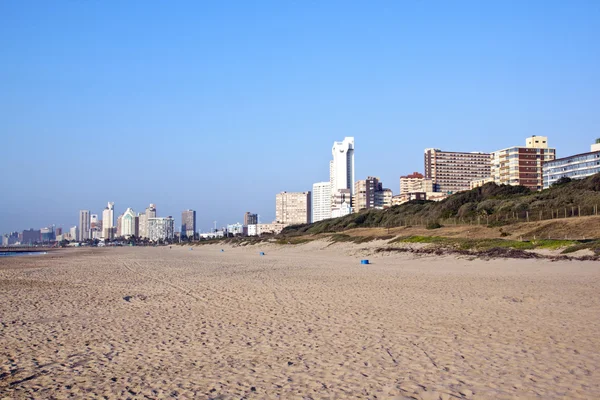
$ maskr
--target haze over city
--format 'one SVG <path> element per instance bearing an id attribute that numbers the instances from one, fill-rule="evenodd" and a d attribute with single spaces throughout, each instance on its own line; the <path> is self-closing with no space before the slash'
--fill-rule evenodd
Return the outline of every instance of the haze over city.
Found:
<path id="1" fill-rule="evenodd" d="M 592 1 L 562 2 L 513 2 L 496 3 L 380 2 L 374 5 L 341 2 L 313 5 L 273 2 L 219 4 L 140 2 L 117 3 L 65 2 L 42 3 L 8 2 L 0 3 L 0 39 L 4 62 L 0 63 L 0 158 L 3 162 L 0 233 L 56 224 L 65 228 L 76 225 L 80 208 L 99 214 L 110 200 L 120 215 L 128 206 L 141 213 L 152 202 L 161 216 L 173 215 L 177 220 L 184 209 L 197 210 L 198 230 L 209 230 L 215 220 L 221 224 L 241 222 L 245 211 L 257 212 L 265 222 L 275 219 L 275 194 L 281 191 L 311 191 L 313 183 L 328 180 L 332 141 L 355 137 L 356 180 L 376 175 L 397 194 L 399 176 L 423 169 L 423 149 L 434 147 L 448 150 L 488 152 L 523 143 L 531 135 L 546 135 L 559 157 L 585 152 L 600 133 L 600 27 L 600 3 Z"/>

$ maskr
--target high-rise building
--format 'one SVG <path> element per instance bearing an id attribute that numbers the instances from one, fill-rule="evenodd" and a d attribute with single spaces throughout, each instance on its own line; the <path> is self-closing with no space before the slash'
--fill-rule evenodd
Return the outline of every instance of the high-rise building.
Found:
<path id="1" fill-rule="evenodd" d="M 375 208 L 380 209 L 390 208 L 392 206 L 392 202 L 393 194 L 392 190 L 388 188 L 383 188 L 382 190 L 378 191 L 375 192 Z"/>
<path id="2" fill-rule="evenodd" d="M 136 216 L 134 212 L 131 208 L 127 208 L 127 209 L 121 218 L 121 228 L 120 235 L 127 238 L 136 235 L 136 226 L 135 222 L 136 220 Z"/>
<path id="3" fill-rule="evenodd" d="M 188 209 L 182 212 L 181 219 L 181 236 L 185 236 L 190 238 L 194 238 L 196 231 L 196 211 Z"/>
<path id="4" fill-rule="evenodd" d="M 159 218 L 160 217 L 148 218 L 148 238 L 152 241 L 156 242 L 160 240 L 172 240 L 174 237 L 174 219 L 170 216 Z"/>
<path id="5" fill-rule="evenodd" d="M 156 206 L 155 204 L 151 203 L 147 209 L 146 207 L 146 214 L 147 218 L 156 218 L 157 215 Z"/>
<path id="6" fill-rule="evenodd" d="M 311 191 L 305 192 L 282 192 L 276 195 L 276 222 L 287 224 L 305 224 L 311 222 Z"/>
<path id="7" fill-rule="evenodd" d="M 55 235 L 58 236 L 63 234 L 63 230 L 62 227 L 59 227 L 55 229 Z"/>
<path id="8" fill-rule="evenodd" d="M 470 189 L 470 182 L 472 181 L 486 178 L 490 176 L 490 154 L 474 152 L 473 153 L 440 151 L 439 149 L 430 148 L 425 150 L 424 154 L 425 168 L 425 177 L 432 180 L 434 188 L 434 192 L 454 193 Z"/>
<path id="9" fill-rule="evenodd" d="M 330 179 L 332 195 L 334 195 L 338 190 L 349 189 L 352 195 L 354 194 L 354 178 L 355 174 L 354 161 L 354 137 L 345 137 L 342 142 L 334 142 L 332 149 L 332 154 L 333 158 L 330 162 Z"/>
<path id="10" fill-rule="evenodd" d="M 114 207 L 114 202 L 108 202 L 107 207 L 103 211 L 103 215 L 102 219 L 103 223 L 103 238 L 108 239 L 113 239 L 115 234 Z"/>
<path id="11" fill-rule="evenodd" d="M 358 212 L 363 209 L 375 208 L 375 193 L 383 190 L 382 184 L 377 177 L 369 177 L 365 180 L 360 180 L 355 183 L 354 193 L 353 200 L 353 208 L 354 212 Z"/>
<path id="12" fill-rule="evenodd" d="M 47 227 L 43 228 L 40 230 L 41 238 L 42 243 L 46 243 L 51 242 L 55 240 L 55 237 L 54 226 L 50 226 L 52 227 Z"/>
<path id="13" fill-rule="evenodd" d="M 79 215 L 79 229 L 78 231 L 79 235 L 73 240 L 77 240 L 81 242 L 86 240 L 90 238 L 90 214 L 89 210 L 80 210 Z"/>
<path id="14" fill-rule="evenodd" d="M 28 230 L 24 230 L 21 234 L 21 238 L 20 239 L 21 244 L 34 244 L 40 242 L 41 238 L 41 234 L 40 230 L 37 230 L 32 229 Z"/>
<path id="15" fill-rule="evenodd" d="M 332 206 L 332 197 L 331 182 L 320 182 L 313 184 L 312 197 L 312 222 L 316 222 L 327 219 L 331 218 Z"/>
<path id="16" fill-rule="evenodd" d="M 491 154 L 491 175 L 496 184 L 517 185 L 521 185 L 529 188 L 532 190 L 542 190 L 544 185 L 543 170 L 544 163 L 555 159 L 556 149 L 548 147 L 548 139 L 544 136 L 533 136 L 526 139 L 526 146 L 516 146 L 496 151 Z"/>
<path id="17" fill-rule="evenodd" d="M 421 173 L 415 172 L 412 174 L 400 177 L 400 194 L 422 192 L 434 192 L 433 181 L 429 178 L 425 178 Z"/>
<path id="18" fill-rule="evenodd" d="M 600 172 L 600 139 L 597 139 L 595 143 L 591 145 L 590 152 L 578 154 L 545 162 L 543 166 L 543 188 L 545 189 L 550 187 L 560 179 L 564 177 L 572 179 L 581 179 L 595 174 Z"/>
<path id="19" fill-rule="evenodd" d="M 117 217 L 116 231 L 115 236 L 115 237 L 119 237 L 123 236 L 122 233 L 122 222 L 123 214 L 122 214 Z"/>
<path id="20" fill-rule="evenodd" d="M 147 221 L 148 221 L 145 213 L 138 213 L 138 236 L 141 238 L 148 238 L 148 230 Z"/>
<path id="21" fill-rule="evenodd" d="M 78 232 L 78 227 L 76 226 L 72 226 L 74 227 L 71 227 L 69 232 L 70 240 L 74 240 L 72 241 L 78 240 L 79 235 Z"/>
<path id="22" fill-rule="evenodd" d="M 259 215 L 248 212 L 246 212 L 244 216 L 244 226 L 255 225 L 258 223 L 258 216 Z"/>

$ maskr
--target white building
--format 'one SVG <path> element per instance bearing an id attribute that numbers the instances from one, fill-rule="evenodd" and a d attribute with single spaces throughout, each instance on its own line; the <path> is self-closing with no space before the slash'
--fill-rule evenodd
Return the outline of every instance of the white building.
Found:
<path id="1" fill-rule="evenodd" d="M 125 237 L 129 237 L 135 235 L 136 229 L 135 223 L 136 219 L 135 213 L 131 208 L 127 208 L 127 209 L 123 215 L 121 221 L 121 235 Z"/>
<path id="2" fill-rule="evenodd" d="M 342 217 L 348 215 L 352 213 L 352 209 L 351 205 L 347 202 L 343 202 L 332 209 L 332 218 L 337 218 Z"/>
<path id="3" fill-rule="evenodd" d="M 169 216 L 170 217 L 164 217 L 148 218 L 147 222 L 148 228 L 148 236 L 149 240 L 156 242 L 160 240 L 170 240 L 174 238 L 175 227 L 173 218 Z"/>
<path id="4" fill-rule="evenodd" d="M 330 179 L 332 195 L 339 190 L 345 189 L 349 189 L 354 196 L 355 169 L 354 166 L 354 137 L 345 137 L 342 142 L 334 142 L 332 150 L 332 154 L 333 158 L 330 162 Z"/>
<path id="5" fill-rule="evenodd" d="M 247 235 L 250 236 L 256 236 L 258 235 L 257 224 L 251 224 L 247 226 Z"/>
<path id="6" fill-rule="evenodd" d="M 71 227 L 69 232 L 70 240 L 72 240 L 73 241 L 78 240 L 78 227 L 76 226 L 72 226 L 74 227 Z"/>
<path id="7" fill-rule="evenodd" d="M 228 224 L 227 227 L 227 231 L 228 235 L 239 236 L 243 235 L 244 229 L 243 230 L 243 226 L 240 222 L 235 224 Z"/>
<path id="8" fill-rule="evenodd" d="M 212 232 L 200 233 L 199 236 L 202 239 L 208 239 L 221 238 L 225 237 L 225 231 L 223 230 L 219 230 Z"/>
<path id="9" fill-rule="evenodd" d="M 90 238 L 90 214 L 89 210 L 80 210 L 79 215 L 79 235 L 74 236 L 75 239 L 79 241 L 84 241 Z"/>
<path id="10" fill-rule="evenodd" d="M 312 199 L 312 222 L 316 222 L 327 219 L 331 218 L 332 205 L 331 186 L 331 182 L 320 182 L 313 184 Z"/>
<path id="11" fill-rule="evenodd" d="M 103 219 L 102 217 L 103 225 L 103 239 L 113 239 L 114 235 L 114 202 L 108 202 L 107 207 L 103 211 Z"/>

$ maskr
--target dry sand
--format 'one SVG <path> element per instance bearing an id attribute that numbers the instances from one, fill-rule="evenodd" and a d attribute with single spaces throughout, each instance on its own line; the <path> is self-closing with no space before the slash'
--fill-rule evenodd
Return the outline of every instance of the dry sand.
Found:
<path id="1" fill-rule="evenodd" d="M 195 247 L 129 248 L 73 250 L 47 256 L 0 259 L 0 398 L 190 398 L 237 399 L 412 398 L 435 399 L 472 398 L 600 398 L 600 265 L 590 262 L 552 262 L 540 260 L 469 260 L 452 257 L 414 258 L 407 254 L 371 258 L 373 265 L 360 265 L 358 252 L 350 253 L 348 245 L 332 246 L 316 242 L 300 246 L 251 246 L 240 248 L 205 246 Z"/>

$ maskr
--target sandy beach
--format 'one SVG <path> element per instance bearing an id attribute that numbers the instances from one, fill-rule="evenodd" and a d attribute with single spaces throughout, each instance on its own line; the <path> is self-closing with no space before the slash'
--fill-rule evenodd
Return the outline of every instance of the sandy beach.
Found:
<path id="1" fill-rule="evenodd" d="M 347 245 L 328 246 L 321 241 L 297 246 L 259 245 L 233 248 L 216 246 L 137 248 L 77 249 L 42 256 L 0 259 L 0 398 L 98 398 L 311 399 L 336 399 L 575 398 L 600 399 L 600 265 L 594 262 L 531 260 L 472 260 L 454 257 L 417 257 L 406 254 L 370 256 L 371 265 L 360 265 L 360 252 Z"/>

